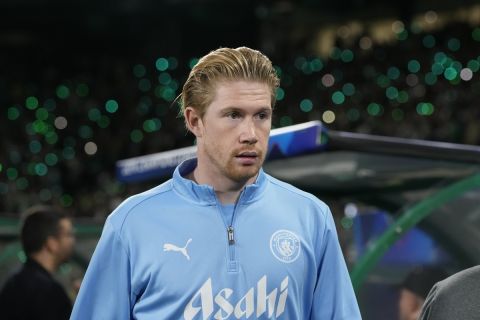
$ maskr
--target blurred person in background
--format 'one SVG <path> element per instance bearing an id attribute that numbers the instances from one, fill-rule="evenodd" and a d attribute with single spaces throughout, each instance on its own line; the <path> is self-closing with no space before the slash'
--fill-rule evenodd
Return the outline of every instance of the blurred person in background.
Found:
<path id="1" fill-rule="evenodd" d="M 172 179 L 157 187 L 126 200 L 109 216 L 81 286 L 72 314 L 72 319 L 246 319 L 361 319 L 355 295 L 338 239 L 332 215 L 327 205 L 312 195 L 267 175 L 261 168 L 266 156 L 276 92 L 279 80 L 270 60 L 258 51 L 242 47 L 237 49 L 223 48 L 211 52 L 202 58 L 191 71 L 183 88 L 181 113 L 188 129 L 197 138 L 197 158 L 186 160 L 176 168 Z"/>
<path id="2" fill-rule="evenodd" d="M 419 266 L 421 267 L 414 268 L 406 277 L 401 286 L 399 302 L 398 306 L 399 310 L 399 320 L 417 320 L 420 314 L 422 306 L 430 290 L 434 285 L 436 283 L 446 278 L 447 274 L 444 270 L 438 267 L 430 266 Z"/>
<path id="3" fill-rule="evenodd" d="M 21 230 L 21 242 L 27 259 L 21 270 L 8 279 L 0 293 L 0 318 L 11 320 L 25 320 L 29 319 L 42 320 L 60 320 L 69 319 L 72 307 L 71 301 L 63 287 L 53 276 L 61 264 L 67 261 L 72 256 L 75 240 L 71 220 L 62 212 L 52 207 L 44 206 L 34 206 L 26 211 L 26 215 Z"/>
<path id="4" fill-rule="evenodd" d="M 429 293 L 423 306 L 419 320 L 469 320 L 480 319 L 480 266 L 476 266 L 471 268 L 461 271 L 435 284 Z"/>

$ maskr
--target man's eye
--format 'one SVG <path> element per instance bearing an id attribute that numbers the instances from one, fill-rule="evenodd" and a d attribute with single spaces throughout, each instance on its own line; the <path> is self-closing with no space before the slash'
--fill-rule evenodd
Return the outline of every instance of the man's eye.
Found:
<path id="1" fill-rule="evenodd" d="M 264 112 L 260 113 L 257 115 L 258 118 L 262 120 L 267 119 L 268 119 L 269 115 L 268 113 Z"/>
<path id="2" fill-rule="evenodd" d="M 233 119 L 236 119 L 240 117 L 240 114 L 237 112 L 232 112 L 227 115 L 227 116 Z"/>

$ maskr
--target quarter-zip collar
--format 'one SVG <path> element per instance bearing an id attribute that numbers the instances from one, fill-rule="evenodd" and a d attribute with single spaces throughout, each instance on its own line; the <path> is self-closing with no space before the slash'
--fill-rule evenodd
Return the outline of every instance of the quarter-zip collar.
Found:
<path id="1" fill-rule="evenodd" d="M 173 188 L 182 195 L 201 205 L 216 205 L 216 195 L 213 187 L 204 183 L 200 185 L 193 181 L 184 177 L 194 170 L 197 165 L 197 158 L 192 158 L 194 159 L 185 160 L 175 169 L 172 180 Z M 254 183 L 245 186 L 240 198 L 238 205 L 246 204 L 257 200 L 265 190 L 267 183 L 267 176 L 261 168 Z"/>

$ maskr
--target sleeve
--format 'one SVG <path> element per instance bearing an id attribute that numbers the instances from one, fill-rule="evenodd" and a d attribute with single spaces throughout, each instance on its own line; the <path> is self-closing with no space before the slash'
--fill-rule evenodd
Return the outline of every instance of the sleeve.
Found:
<path id="1" fill-rule="evenodd" d="M 422 308 L 419 320 L 427 320 L 431 319 L 431 316 L 433 308 L 434 308 L 437 295 L 439 289 L 439 285 L 437 282 L 430 291 L 426 298 Z"/>
<path id="2" fill-rule="evenodd" d="M 80 320 L 89 319 L 116 320 L 131 319 L 131 312 L 133 305 L 133 295 L 131 292 L 130 261 L 128 253 L 112 223 L 107 219 L 104 229 L 88 267 L 72 311 L 71 320 Z"/>
<path id="3" fill-rule="evenodd" d="M 323 320 L 354 320 L 361 319 L 361 316 L 349 274 L 345 262 L 340 246 L 332 215 L 329 209 L 326 213 L 325 228 L 323 234 L 319 230 L 316 253 L 319 260 L 317 272 L 317 276 L 313 299 L 312 310 L 310 319 Z"/>

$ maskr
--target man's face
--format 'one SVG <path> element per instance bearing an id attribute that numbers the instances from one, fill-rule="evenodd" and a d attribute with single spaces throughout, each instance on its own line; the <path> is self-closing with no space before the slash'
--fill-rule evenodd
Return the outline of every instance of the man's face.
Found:
<path id="1" fill-rule="evenodd" d="M 209 175 L 225 177 L 233 181 L 240 183 L 252 182 L 262 165 L 266 155 L 271 125 L 272 110 L 271 105 L 271 94 L 268 85 L 263 83 L 247 81 L 230 81 L 221 82 L 217 85 L 213 101 L 207 108 L 205 114 L 199 121 L 199 135 L 197 134 L 199 157 L 202 155 L 205 160 L 205 167 Z"/>
<path id="2" fill-rule="evenodd" d="M 402 289 L 400 293 L 398 308 L 399 306 L 399 320 L 415 320 L 419 317 L 424 299 L 422 299 L 411 291 L 404 289 Z"/>
<path id="3" fill-rule="evenodd" d="M 75 242 L 75 238 L 72 223 L 70 219 L 64 218 L 59 221 L 59 230 L 58 234 L 55 238 L 57 242 L 57 248 L 56 252 L 57 260 L 61 263 L 65 262 L 69 260 L 73 253 Z"/>

